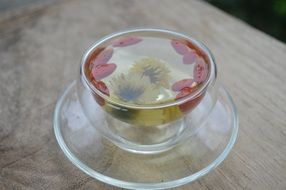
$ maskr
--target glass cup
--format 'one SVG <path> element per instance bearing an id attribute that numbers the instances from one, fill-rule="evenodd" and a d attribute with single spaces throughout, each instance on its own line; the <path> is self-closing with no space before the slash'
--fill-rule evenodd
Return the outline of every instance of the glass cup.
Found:
<path id="1" fill-rule="evenodd" d="M 147 154 L 157 153 L 168 150 L 196 133 L 208 116 L 215 104 L 217 100 L 216 64 L 212 55 L 206 46 L 189 36 L 179 33 L 167 30 L 157 29 L 133 29 L 115 33 L 105 37 L 93 44 L 84 54 L 81 61 L 80 74 L 77 83 L 77 94 L 82 108 L 91 125 L 95 127 L 98 132 L 112 142 L 121 148 L 133 152 Z M 112 69 L 114 65 L 105 63 L 110 58 L 112 50 L 103 50 L 112 43 L 114 47 L 137 44 L 144 37 L 151 38 L 158 38 L 170 39 L 170 46 L 174 46 L 175 50 L 185 58 L 184 48 L 195 49 L 203 58 L 207 64 L 207 72 L 203 81 L 195 82 L 195 87 L 186 94 L 184 90 L 189 88 L 184 88 L 178 93 L 184 95 L 180 97 L 175 96 L 164 102 L 159 101 L 151 104 L 144 103 L 136 104 L 125 102 L 109 96 L 110 87 L 117 88 L 117 86 L 111 86 L 107 89 L 106 84 L 99 80 L 91 80 L 90 63 L 101 53 L 101 61 L 104 62 L 101 66 L 108 66 Z M 105 115 L 100 120 L 95 116 L 99 114 Z M 126 79 L 118 77 L 117 80 Z M 147 80 L 143 76 L 141 80 Z M 124 97 L 131 95 L 127 93 Z M 201 68 L 194 66 L 193 73 L 195 68 Z"/>

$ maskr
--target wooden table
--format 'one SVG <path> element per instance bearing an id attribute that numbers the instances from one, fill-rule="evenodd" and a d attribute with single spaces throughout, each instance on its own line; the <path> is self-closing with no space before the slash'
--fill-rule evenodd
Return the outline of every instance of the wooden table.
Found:
<path id="1" fill-rule="evenodd" d="M 195 189 L 211 190 L 215 189 L 255 189 L 259 190 L 268 189 L 286 189 L 286 51 L 286 45 L 211 6 L 201 1 L 193 0 L 124 0 L 75 0 L 55 2 L 51 4 L 47 1 L 0 13 L 0 189 L 97 189 L 104 190 L 119 189 L 100 182 L 91 178 L 72 165 L 61 151 L 54 136 L 52 119 L 56 100 L 62 89 L 70 83 L 77 75 L 79 62 L 82 54 L 94 41 L 105 35 L 117 30 L 129 27 L 161 27 L 186 32 L 207 45 L 212 51 L 216 58 L 219 70 L 220 79 L 230 91 L 236 103 L 240 118 L 240 127 L 238 140 L 227 159 L 215 170 L 196 182 L 179 188 L 184 190 Z"/>

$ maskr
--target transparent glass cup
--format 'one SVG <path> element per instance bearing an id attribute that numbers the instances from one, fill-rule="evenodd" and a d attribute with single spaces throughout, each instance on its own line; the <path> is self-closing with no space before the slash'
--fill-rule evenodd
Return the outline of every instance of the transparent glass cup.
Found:
<path id="1" fill-rule="evenodd" d="M 171 148 L 195 134 L 206 119 L 213 108 L 217 100 L 216 64 L 212 55 L 206 46 L 189 36 L 171 31 L 159 29 L 134 29 L 121 32 L 115 33 L 103 38 L 90 47 L 82 57 L 79 77 L 77 81 L 77 92 L 80 103 L 85 115 L 88 119 L 91 125 L 93 125 L 99 133 L 121 148 L 133 152 L 147 154 L 162 152 Z M 111 98 L 95 87 L 86 74 L 87 62 L 95 51 L 109 42 L 120 37 L 131 36 L 129 35 L 144 36 L 161 36 L 171 38 L 182 39 L 190 42 L 202 51 L 209 64 L 209 72 L 207 78 L 200 87 L 190 94 L 182 98 L 160 104 L 150 105 L 134 105 L 126 104 Z M 99 121 L 95 115 L 104 113 L 104 117 Z"/>

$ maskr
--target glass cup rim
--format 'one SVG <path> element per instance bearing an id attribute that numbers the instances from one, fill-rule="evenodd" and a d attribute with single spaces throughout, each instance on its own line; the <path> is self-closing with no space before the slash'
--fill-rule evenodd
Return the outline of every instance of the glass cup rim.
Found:
<path id="1" fill-rule="evenodd" d="M 92 44 L 85 52 L 82 57 L 80 64 L 80 77 L 82 82 L 87 89 L 104 99 L 108 103 L 113 105 L 127 108 L 138 109 L 158 109 L 173 106 L 180 105 L 197 97 L 206 91 L 209 86 L 215 82 L 217 75 L 217 68 L 214 57 L 209 49 L 203 43 L 198 41 L 189 35 L 179 32 L 181 33 L 171 30 L 167 29 L 155 28 L 133 28 L 124 30 L 112 33 L 101 38 Z M 84 71 L 86 62 L 89 57 L 98 46 L 107 41 L 113 38 L 128 34 L 135 33 L 138 32 L 153 32 L 169 34 L 185 39 L 190 41 L 201 49 L 206 55 L 209 60 L 210 64 L 210 71 L 207 79 L 198 90 L 196 90 L 192 93 L 184 97 L 174 101 L 151 105 L 143 105 L 145 104 L 140 105 L 118 102 L 112 99 L 107 95 L 106 95 L 99 90 L 90 82 L 86 76 Z"/>

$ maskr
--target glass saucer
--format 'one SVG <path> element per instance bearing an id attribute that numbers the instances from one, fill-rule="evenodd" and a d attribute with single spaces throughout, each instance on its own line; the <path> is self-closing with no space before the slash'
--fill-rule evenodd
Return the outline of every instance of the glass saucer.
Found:
<path id="1" fill-rule="evenodd" d="M 72 82 L 59 99 L 56 106 L 54 117 L 54 129 L 57 140 L 61 148 L 70 161 L 84 172 L 94 178 L 106 183 L 123 188 L 132 189 L 163 189 L 175 187 L 191 182 L 205 175 L 219 165 L 226 157 L 230 151 L 237 137 L 238 129 L 238 122 L 237 115 L 233 101 L 223 86 L 218 86 L 218 96 L 216 104 L 210 114 L 194 134 L 187 139 L 168 151 L 155 154 L 139 154 L 128 152 L 118 147 L 98 133 L 95 127 L 90 124 L 84 114 L 77 97 L 76 82 Z M 100 107 L 96 108 L 98 114 L 95 115 L 98 125 L 106 125 L 104 113 Z"/>

